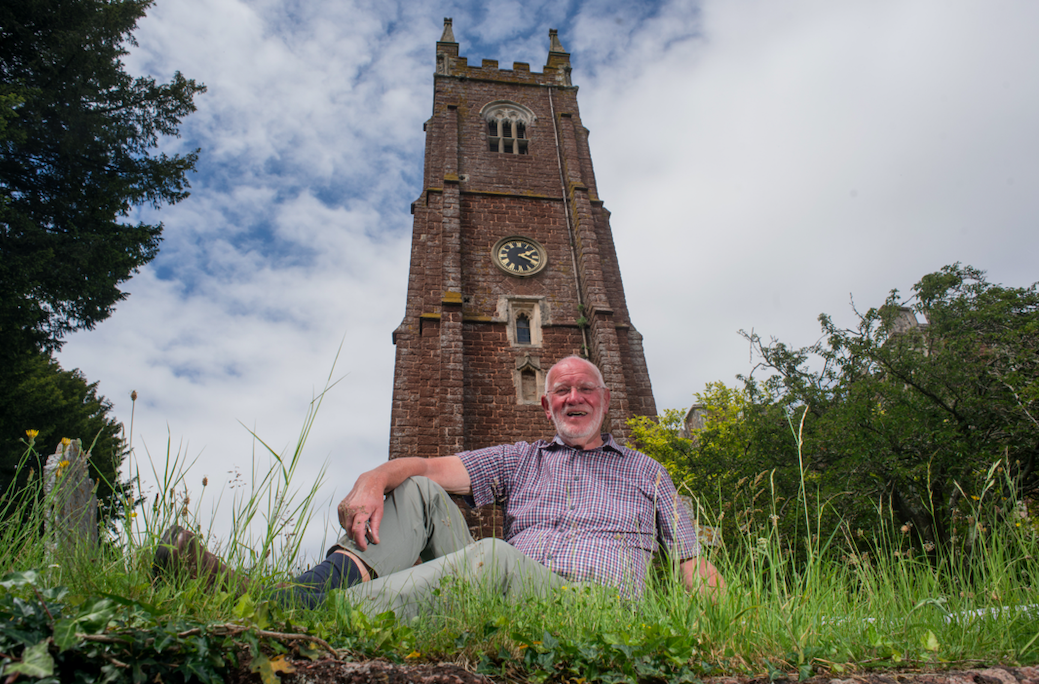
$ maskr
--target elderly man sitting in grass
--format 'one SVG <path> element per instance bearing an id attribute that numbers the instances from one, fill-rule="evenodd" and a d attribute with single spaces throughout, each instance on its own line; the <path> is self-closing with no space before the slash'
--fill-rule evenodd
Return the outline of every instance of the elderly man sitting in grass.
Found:
<path id="1" fill-rule="evenodd" d="M 611 399 L 598 367 L 574 355 L 560 361 L 549 370 L 541 404 L 558 432 L 553 440 L 503 445 L 436 458 L 398 458 L 361 475 L 337 509 L 345 533 L 323 562 L 282 588 L 282 596 L 310 607 L 318 605 L 332 588 L 346 589 L 350 597 L 376 611 L 393 610 L 401 619 L 415 616 L 431 605 L 443 578 L 453 577 L 482 583 L 509 597 L 579 582 L 591 582 L 615 587 L 625 596 L 641 595 L 653 553 L 661 548 L 678 562 L 687 588 L 718 592 L 725 580 L 701 553 L 694 529 L 666 470 L 650 457 L 618 444 L 609 434 L 599 433 Z M 183 565 L 190 571 L 205 573 L 212 581 L 233 579 L 233 573 L 213 554 L 204 550 L 191 532 L 176 526 L 165 532 L 154 562 L 157 570 Z M 504 538 L 474 541 L 462 516 L 448 494 L 467 495 L 478 506 L 497 502 L 504 509 Z"/>

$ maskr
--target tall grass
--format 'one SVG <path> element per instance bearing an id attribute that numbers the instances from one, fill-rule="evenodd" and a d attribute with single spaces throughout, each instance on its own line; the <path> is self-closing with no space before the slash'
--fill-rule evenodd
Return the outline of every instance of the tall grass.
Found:
<path id="1" fill-rule="evenodd" d="M 219 551 L 244 579 L 254 580 L 257 587 L 269 586 L 291 574 L 299 561 L 303 533 L 313 516 L 317 493 L 324 480 L 327 463 L 304 483 L 298 482 L 306 443 L 325 395 L 335 384 L 330 377 L 323 391 L 311 401 L 296 442 L 287 453 L 279 453 L 251 431 L 254 447 L 249 472 L 238 476 L 231 486 L 212 496 L 208 513 L 202 509 L 209 482 L 191 472 L 195 462 L 168 443 L 164 454 L 139 459 L 131 448 L 128 462 L 129 484 L 115 489 L 124 499 L 115 508 L 123 513 L 118 520 L 101 521 L 102 538 L 98 548 L 73 547 L 47 548 L 45 522 L 51 501 L 43 496 L 42 474 L 31 472 L 30 464 L 42 459 L 29 441 L 18 472 L 29 472 L 28 485 L 19 491 L 13 485 L 0 502 L 0 575 L 32 569 L 43 572 L 48 583 L 64 585 L 77 595 L 111 594 L 165 606 L 174 613 L 190 613 L 212 620 L 229 618 L 238 598 L 234 593 L 211 591 L 204 581 L 175 577 L 172 582 L 152 582 L 154 552 L 164 530 L 175 524 L 194 530 L 210 547 Z M 217 510 L 230 524 L 230 534 L 221 540 L 212 536 Z M 150 471 L 153 490 L 144 491 L 142 471 Z M 228 490 L 231 502 L 221 501 Z"/>
<path id="2" fill-rule="evenodd" d="M 318 482 L 294 485 L 323 392 L 312 403 L 293 451 L 281 456 L 257 439 L 268 461 L 255 460 L 245 487 L 233 491 L 231 533 L 220 550 L 253 580 L 244 599 L 231 592 L 208 591 L 204 582 L 183 577 L 153 584 L 149 569 L 157 537 L 169 524 L 180 523 L 206 534 L 212 527 L 188 487 L 191 464 L 171 450 L 153 468 L 160 489 L 124 520 L 118 532 L 95 550 L 62 549 L 51 555 L 42 543 L 38 491 L 4 498 L 5 520 L 28 519 L 28 524 L 3 523 L 0 529 L 0 575 L 33 569 L 42 572 L 45 583 L 65 585 L 80 600 L 105 595 L 167 615 L 188 616 L 203 623 L 282 624 L 324 639 L 346 653 L 376 655 L 401 660 L 454 660 L 486 672 L 537 680 L 625 681 L 656 678 L 675 681 L 722 672 L 804 677 L 819 671 L 839 673 L 873 667 L 941 667 L 996 663 L 1039 663 L 1039 544 L 1034 520 L 1019 516 L 1020 503 L 994 496 L 1015 490 L 995 464 L 988 474 L 986 494 L 972 501 L 969 555 L 919 548 L 900 522 L 878 503 L 877 527 L 859 536 L 841 524 L 824 529 L 835 502 L 810 505 L 803 480 L 798 505 L 804 528 L 787 538 L 776 523 L 780 502 L 768 494 L 768 473 L 759 478 L 766 494 L 749 487 L 734 493 L 729 510 L 762 511 L 765 515 L 749 515 L 720 545 L 703 549 L 729 584 L 721 597 L 687 592 L 672 564 L 658 562 L 640 601 L 627 601 L 611 590 L 578 585 L 514 604 L 484 588 L 444 583 L 440 610 L 406 625 L 388 616 L 365 615 L 337 592 L 317 611 L 293 611 L 265 602 L 273 583 L 287 578 L 297 564 L 300 537 L 312 514 Z M 697 501 L 701 523 L 718 523 L 724 509 L 717 503 Z"/>

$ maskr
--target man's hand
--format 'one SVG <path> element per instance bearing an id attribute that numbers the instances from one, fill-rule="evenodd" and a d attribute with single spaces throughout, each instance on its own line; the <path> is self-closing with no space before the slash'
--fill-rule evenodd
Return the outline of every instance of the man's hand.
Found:
<path id="1" fill-rule="evenodd" d="M 714 600 L 725 593 L 725 580 L 718 570 L 705 557 L 696 557 L 681 562 L 680 566 L 683 574 L 683 578 L 687 589 L 691 591 L 698 591 Z"/>
<path id="2" fill-rule="evenodd" d="M 409 477 L 426 476 L 453 494 L 470 494 L 471 490 L 469 475 L 461 461 L 457 456 L 435 458 L 404 458 L 394 459 L 360 476 L 351 491 L 340 503 L 337 510 L 340 524 L 361 551 L 366 550 L 369 542 L 376 544 L 380 543 L 379 528 L 384 514 L 385 496 Z"/>
<path id="3" fill-rule="evenodd" d="M 348 536 L 354 540 L 360 550 L 366 550 L 369 541 L 379 544 L 379 527 L 384 511 L 384 497 L 385 485 L 375 472 L 371 471 L 360 476 L 351 491 L 338 505 L 339 522 L 347 532 Z"/>

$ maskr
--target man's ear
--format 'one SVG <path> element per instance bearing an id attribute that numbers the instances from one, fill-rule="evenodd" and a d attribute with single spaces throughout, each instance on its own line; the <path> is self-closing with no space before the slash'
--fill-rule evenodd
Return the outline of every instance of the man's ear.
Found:
<path id="1" fill-rule="evenodd" d="M 611 394 L 609 388 L 604 388 L 603 402 L 604 404 L 604 410 L 609 408 L 610 398 Z"/>
<path id="2" fill-rule="evenodd" d="M 541 395 L 541 404 L 545 412 L 546 418 L 551 421 L 552 419 L 550 402 L 549 401 L 546 394 Z"/>

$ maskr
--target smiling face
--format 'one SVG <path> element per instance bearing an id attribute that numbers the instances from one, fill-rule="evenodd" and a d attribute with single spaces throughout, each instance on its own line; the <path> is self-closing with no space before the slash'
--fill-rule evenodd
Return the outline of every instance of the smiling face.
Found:
<path id="1" fill-rule="evenodd" d="M 583 359 L 571 357 L 561 361 L 551 368 L 546 379 L 546 392 L 541 401 L 547 417 L 552 420 L 562 441 L 569 446 L 584 449 L 592 449 L 603 445 L 600 430 L 609 404 L 610 392 L 604 387 L 601 375 L 593 364 Z"/>

